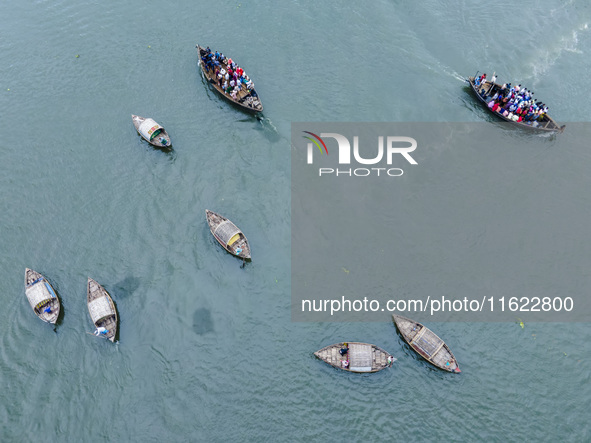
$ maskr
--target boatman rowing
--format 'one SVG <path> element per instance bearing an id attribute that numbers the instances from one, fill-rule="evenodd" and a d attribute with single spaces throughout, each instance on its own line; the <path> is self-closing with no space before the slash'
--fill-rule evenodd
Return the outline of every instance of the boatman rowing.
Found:
<path id="1" fill-rule="evenodd" d="M 96 327 L 98 328 L 94 331 L 94 335 L 97 336 L 107 336 L 105 335 L 109 332 L 106 328 L 102 327 Z"/>

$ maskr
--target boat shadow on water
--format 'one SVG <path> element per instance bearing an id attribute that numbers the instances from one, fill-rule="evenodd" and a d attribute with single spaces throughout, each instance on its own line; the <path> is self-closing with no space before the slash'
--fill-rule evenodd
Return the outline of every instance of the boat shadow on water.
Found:
<path id="1" fill-rule="evenodd" d="M 116 288 L 119 299 L 125 298 L 131 295 L 139 288 L 141 283 L 141 279 L 132 276 L 128 276 L 122 280 L 118 283 L 113 286 Z"/>
<path id="2" fill-rule="evenodd" d="M 199 308 L 194 312 L 193 317 L 193 325 L 192 323 L 193 331 L 198 335 L 203 335 L 214 331 L 214 326 L 213 321 L 210 310 L 205 308 Z"/>
<path id="3" fill-rule="evenodd" d="M 57 329 L 62 323 L 64 319 L 66 309 L 62 300 L 63 300 L 61 296 L 58 288 L 59 286 L 54 284 L 51 280 L 47 279 L 53 288 L 55 292 L 56 295 L 60 301 L 60 311 L 57 318 L 56 322 L 53 326 L 53 330 L 56 334 L 58 332 Z"/>
<path id="4" fill-rule="evenodd" d="M 116 301 L 111 297 L 114 306 L 117 313 L 116 322 L 116 331 L 113 344 L 114 342 L 116 345 L 119 341 L 120 337 L 120 327 L 121 319 L 119 314 L 119 310 L 118 310 Z"/>
<path id="5" fill-rule="evenodd" d="M 58 332 L 57 329 L 62 324 L 65 314 L 66 309 L 63 303 L 61 303 L 60 312 L 56 321 L 56 322 L 53 326 L 53 330 L 56 334 Z M 59 298 L 60 296 L 57 290 L 56 289 L 56 294 Z"/>

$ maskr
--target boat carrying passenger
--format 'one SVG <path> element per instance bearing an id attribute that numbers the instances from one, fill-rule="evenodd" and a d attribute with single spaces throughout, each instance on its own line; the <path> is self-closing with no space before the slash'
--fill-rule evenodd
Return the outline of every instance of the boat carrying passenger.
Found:
<path id="1" fill-rule="evenodd" d="M 560 126 L 548 115 L 548 105 L 534 97 L 534 92 L 520 84 L 513 86 L 510 82 L 501 85 L 496 83 L 496 75 L 489 81 L 485 72 L 482 76 L 477 74 L 467 79 L 477 97 L 487 108 L 491 112 L 506 121 L 512 122 L 522 127 L 539 131 L 554 132 L 562 132 L 566 125 Z"/>

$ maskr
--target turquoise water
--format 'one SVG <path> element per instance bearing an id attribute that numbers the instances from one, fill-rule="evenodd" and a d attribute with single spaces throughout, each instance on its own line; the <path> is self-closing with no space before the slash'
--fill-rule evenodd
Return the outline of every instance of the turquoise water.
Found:
<path id="1" fill-rule="evenodd" d="M 401 344 L 391 323 L 291 323 L 290 274 L 290 128 L 293 121 L 493 121 L 465 88 L 462 78 L 478 70 L 529 85 L 550 107 L 551 116 L 562 123 L 588 120 L 588 102 L 580 86 L 591 66 L 589 54 L 591 12 L 586 2 L 529 2 L 519 6 L 528 19 L 515 23 L 510 20 L 513 3 L 491 6 L 481 2 L 379 2 L 345 6 L 339 2 L 238 3 L 144 2 L 116 4 L 66 1 L 7 4 L 0 34 L 0 118 L 5 128 L 1 140 L 0 284 L 2 299 L 0 346 L 0 433 L 3 441 L 252 441 L 420 440 L 590 440 L 587 408 L 591 397 L 588 346 L 591 334 L 588 324 L 516 323 L 445 323 L 429 324 L 452 348 L 464 372 L 459 377 L 433 370 Z M 197 68 L 196 43 L 218 49 L 238 60 L 254 81 L 266 111 L 261 121 L 234 108 L 207 87 Z M 335 370 L 312 357 L 315 350 L 342 340 L 376 343 L 399 358 L 391 370 L 372 375 L 356 375 Z M 92 329 L 86 306 L 85 283 L 89 275 L 105 286 L 118 306 L 121 338 L 115 346 L 85 334 Z M 23 282 L 25 266 L 46 275 L 61 298 L 64 314 L 56 333 L 36 318 L 25 300 Z M 227 215 L 243 230 L 252 245 L 253 261 L 244 268 L 216 244 L 205 222 L 205 208 Z M 564 199 L 581 209 L 572 224 L 585 227 L 589 218 L 588 178 L 583 172 L 589 157 L 583 150 L 560 160 L 561 181 L 580 183 Z M 174 142 L 171 154 L 152 149 L 135 134 L 130 114 L 152 117 L 166 128 Z M 557 259 L 587 263 L 587 249 L 566 246 Z M 483 160 L 476 151 L 455 160 L 466 167 Z M 522 183 L 538 179 L 535 167 L 522 167 Z M 531 154 L 541 162 L 559 154 L 548 148 Z M 437 287 L 438 274 L 413 276 Z M 523 202 L 513 197 L 506 202 L 519 211 Z M 486 192 L 490 183 L 485 180 L 471 192 Z M 448 191 L 461 190 L 462 183 L 451 181 Z M 578 165 L 573 175 L 565 158 Z"/>

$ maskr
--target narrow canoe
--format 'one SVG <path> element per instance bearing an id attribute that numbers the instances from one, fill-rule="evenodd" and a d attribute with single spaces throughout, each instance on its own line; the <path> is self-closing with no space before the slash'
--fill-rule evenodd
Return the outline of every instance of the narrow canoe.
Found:
<path id="1" fill-rule="evenodd" d="M 215 73 L 215 69 L 209 69 L 203 64 L 202 57 L 208 53 L 206 48 L 196 45 L 199 57 L 199 65 L 205 77 L 213 88 L 220 94 L 228 100 L 242 108 L 251 112 L 257 113 L 263 111 L 263 106 L 254 87 L 248 89 L 243 86 L 234 99 L 230 94 L 225 92 L 216 77 Z M 228 57 L 221 61 L 219 67 L 227 71 L 228 67 L 227 65 Z"/>
<path id="2" fill-rule="evenodd" d="M 542 121 L 537 121 L 538 125 L 534 126 L 533 122 L 517 122 L 504 116 L 488 107 L 488 100 L 497 92 L 501 90 L 502 85 L 486 81 L 478 87 L 475 83 L 475 77 L 468 77 L 467 80 L 476 96 L 483 104 L 488 111 L 500 118 L 517 126 L 535 131 L 548 132 L 562 132 L 566 125 L 560 126 L 549 116 L 547 114 Z"/>
<path id="3" fill-rule="evenodd" d="M 161 148 L 171 148 L 172 145 L 170 137 L 164 128 L 152 119 L 139 116 L 132 114 L 132 121 L 139 135 L 145 140 L 152 145 Z"/>
<path id="4" fill-rule="evenodd" d="M 403 339 L 420 355 L 430 363 L 443 370 L 457 373 L 461 372 L 457 361 L 448 346 L 435 334 L 430 329 L 419 323 L 398 315 L 392 315 L 395 324 Z"/>
<path id="5" fill-rule="evenodd" d="M 88 278 L 87 289 L 87 303 L 90 316 L 92 321 L 96 328 L 102 327 L 107 330 L 106 335 L 101 335 L 114 343 L 117 330 L 117 313 L 113 302 L 110 296 L 104 288 L 92 278 Z"/>
<path id="6" fill-rule="evenodd" d="M 44 276 L 33 270 L 26 268 L 25 273 L 25 293 L 28 301 L 35 314 L 42 320 L 48 323 L 55 324 L 59 316 L 61 306 L 58 296 L 48 281 Z"/>
<path id="7" fill-rule="evenodd" d="M 218 242 L 231 254 L 249 261 L 251 258 L 251 253 L 248 241 L 242 231 L 226 218 L 210 210 L 206 209 L 206 218 L 211 232 Z"/>
<path id="8" fill-rule="evenodd" d="M 374 345 L 365 343 L 353 342 L 345 342 L 331 345 L 314 352 L 315 356 L 334 367 L 351 372 L 361 373 L 376 372 L 391 366 L 396 359 L 391 355 L 382 349 Z M 344 365 L 343 362 L 348 362 L 348 365 Z M 346 352 L 340 353 L 341 349 Z"/>

